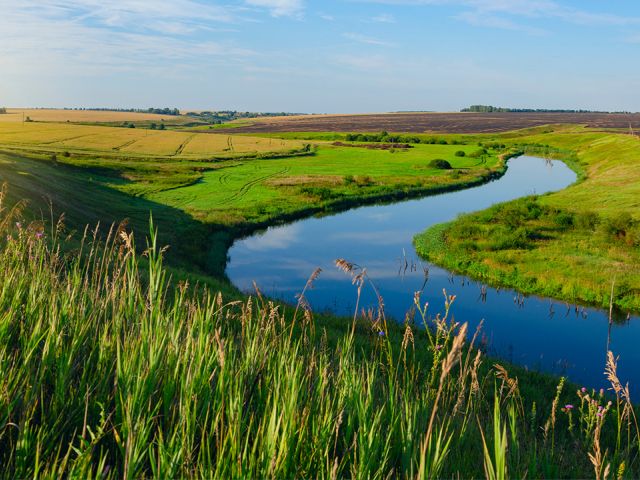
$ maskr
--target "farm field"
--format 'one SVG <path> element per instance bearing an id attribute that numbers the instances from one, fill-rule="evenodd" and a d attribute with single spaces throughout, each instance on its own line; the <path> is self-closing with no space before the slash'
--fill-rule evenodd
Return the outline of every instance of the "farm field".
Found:
<path id="1" fill-rule="evenodd" d="M 85 110 L 48 109 L 16 108 L 8 108 L 6 114 L 0 115 L 0 123 L 21 123 L 24 118 L 28 117 L 35 122 L 57 122 L 90 123 L 102 122 L 111 123 L 129 121 L 135 122 L 148 121 L 188 122 L 190 119 L 185 119 L 178 116 L 153 114 L 149 113 L 108 111 Z"/>
<path id="2" fill-rule="evenodd" d="M 319 140 L 308 147 L 310 141 L 197 133 L 33 122 L 25 124 L 0 124 L 0 144 L 5 152 L 5 167 L 0 173 L 0 181 L 9 182 L 11 199 L 28 198 L 39 213 L 49 209 L 45 197 L 50 196 L 58 213 L 65 212 L 77 227 L 104 217 L 104 221 L 129 218 L 136 231 L 144 231 L 147 220 L 144 210 L 128 209 L 124 200 L 127 196 L 143 209 L 158 211 L 158 222 L 162 225 L 171 225 L 171 212 L 180 212 L 179 230 L 182 234 L 192 228 L 199 233 L 193 237 L 204 241 L 202 232 L 210 230 L 212 240 L 210 246 L 181 245 L 173 249 L 183 261 L 183 252 L 198 250 L 209 251 L 204 269 L 219 276 L 223 273 L 227 246 L 236 232 L 249 230 L 273 221 L 321 211 L 327 211 L 377 199 L 389 199 L 475 184 L 503 170 L 504 163 L 498 159 L 498 151 L 483 151 L 475 142 L 462 145 L 415 145 L 410 148 L 373 149 L 357 143 L 338 145 Z M 87 208 L 87 219 L 81 219 L 82 203 L 76 192 L 106 206 L 96 211 Z M 52 185 L 47 183 L 45 169 L 50 169 L 52 178 L 70 176 L 74 182 L 84 183 L 83 188 L 71 187 L 60 181 Z M 453 170 L 441 170 L 428 165 L 434 159 L 448 160 Z M 175 241 L 179 237 L 170 226 L 163 239 Z M 73 191 L 65 198 L 65 190 Z M 112 193 L 118 200 L 109 199 Z"/>
<path id="3" fill-rule="evenodd" d="M 235 133 L 247 133 L 254 134 L 280 132 L 376 132 L 380 131 L 421 133 L 428 132 L 451 133 L 497 133 L 552 124 L 579 124 L 600 129 L 621 129 L 628 130 L 630 125 L 636 129 L 640 129 L 640 114 L 561 113 L 393 113 L 387 114 L 337 115 L 311 115 L 295 117 L 283 117 L 263 119 L 252 121 L 252 125 L 237 127 L 233 129 Z"/>
<path id="4" fill-rule="evenodd" d="M 6 122 L 0 124 L 0 144 L 5 148 L 26 148 L 30 150 L 39 150 L 56 153 L 71 152 L 98 154 L 125 154 L 159 157 L 201 158 L 209 156 L 233 156 L 239 154 L 278 152 L 299 149 L 303 146 L 301 142 L 241 136 L 237 137 L 224 134 L 197 134 L 184 132 L 164 131 L 136 128 L 107 127 L 99 126 L 33 122 L 25 123 Z"/>

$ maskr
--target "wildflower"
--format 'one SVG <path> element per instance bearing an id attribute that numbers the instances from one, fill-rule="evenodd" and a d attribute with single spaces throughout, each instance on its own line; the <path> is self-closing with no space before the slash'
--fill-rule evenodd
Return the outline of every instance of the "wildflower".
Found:
<path id="1" fill-rule="evenodd" d="M 586 393 L 587 389 L 584 387 L 582 387 L 581 390 L 582 393 Z"/>
<path id="2" fill-rule="evenodd" d="M 442 349 L 444 347 L 441 345 L 437 345 L 434 347 L 436 351 L 438 351 Z"/>
<path id="3" fill-rule="evenodd" d="M 37 237 L 35 238 L 41 239 L 43 236 L 43 232 L 36 232 L 35 236 Z"/>
<path id="4" fill-rule="evenodd" d="M 384 337 L 385 336 L 385 332 L 383 331 L 379 331 L 378 334 L 380 337 Z"/>
<path id="5" fill-rule="evenodd" d="M 21 222 L 16 222 L 16 226 L 19 230 L 20 228 L 21 230 L 22 226 Z"/>
<path id="6" fill-rule="evenodd" d="M 601 405 L 598 406 L 598 411 L 602 412 L 601 411 L 605 408 Z"/>
<path id="7" fill-rule="evenodd" d="M 603 416 L 603 412 L 601 411 L 599 412 L 598 412 L 595 414 L 599 417 L 602 417 Z"/>
<path id="8" fill-rule="evenodd" d="M 567 404 L 566 406 L 565 404 L 565 409 L 568 410 L 570 410 L 574 408 L 575 407 L 571 404 Z"/>

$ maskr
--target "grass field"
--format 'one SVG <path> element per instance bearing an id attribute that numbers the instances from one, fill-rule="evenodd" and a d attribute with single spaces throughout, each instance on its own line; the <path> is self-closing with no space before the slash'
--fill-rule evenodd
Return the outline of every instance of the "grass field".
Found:
<path id="1" fill-rule="evenodd" d="M 176 247 L 177 252 L 201 250 L 208 253 L 200 255 L 199 263 L 220 277 L 224 268 L 227 246 L 235 235 L 272 222 L 315 212 L 331 211 L 375 199 L 390 199 L 459 187 L 483 181 L 505 168 L 494 150 L 478 155 L 478 145 L 416 145 L 412 148 L 380 150 L 355 146 L 336 146 L 322 139 L 313 140 L 314 148 L 306 147 L 310 141 L 258 137 L 61 124 L 29 123 L 0 125 L 0 143 L 5 151 L 5 168 L 0 174 L 0 180 L 22 186 L 19 192 L 41 210 L 47 210 L 41 198 L 50 191 L 56 205 L 82 205 L 78 195 L 70 194 L 74 201 L 68 201 L 62 188 L 47 184 L 41 173 L 48 168 L 62 176 L 70 175 L 84 186 L 73 190 L 101 202 L 105 194 L 127 194 L 134 207 L 138 202 L 146 208 L 160 211 L 158 221 L 171 226 L 171 212 L 178 212 L 185 219 L 179 235 L 162 236 L 172 243 L 192 227 L 199 232 L 208 229 L 212 236 L 208 246 Z M 105 219 L 131 218 L 134 226 L 146 225 L 146 220 L 136 208 L 128 209 L 126 200 L 114 202 L 105 198 Z M 428 162 L 438 158 L 446 159 L 454 168 L 448 171 L 430 167 Z M 101 216 L 90 214 L 86 220 L 92 222 Z M 465 152 L 465 156 L 456 156 L 456 152 Z M 73 209 L 79 215 L 83 208 Z M 12 199 L 19 198 L 10 191 Z"/>
<path id="2" fill-rule="evenodd" d="M 582 301 L 608 307 L 613 282 L 615 305 L 626 310 L 640 310 L 640 160 L 640 138 L 627 135 L 585 131 L 572 127 L 555 132 L 515 138 L 495 137 L 500 141 L 533 153 L 569 160 L 583 177 L 582 181 L 562 191 L 535 199 L 517 201 L 464 217 L 445 227 L 438 227 L 416 238 L 417 247 L 426 257 L 449 268 L 495 283 L 514 287 L 523 292 L 542 294 L 569 301 Z"/>
<path id="3" fill-rule="evenodd" d="M 613 356 L 607 366 L 615 394 L 589 391 L 543 375 L 493 364 L 465 341 L 467 325 L 454 322 L 455 298 L 447 296 L 441 316 L 430 316 L 415 299 L 422 325 L 387 325 L 383 316 L 353 320 L 315 316 L 301 299 L 298 308 L 281 306 L 261 297 L 227 303 L 222 297 L 199 288 L 171 287 L 153 231 L 143 257 L 136 254 L 132 237 L 123 230 L 105 244 L 88 237 L 81 242 L 82 250 L 69 254 L 58 229 L 42 223 L 27 223 L 14 213 L 3 209 L 0 213 L 0 368 L 0 461 L 6 477 L 156 478 L 391 478 L 510 478 L 604 478 L 613 471 L 618 479 L 638 477 L 640 433 L 627 391 L 620 385 Z M 359 272 L 346 263 L 341 267 L 357 280 Z"/>
<path id="4" fill-rule="evenodd" d="M 442 136 L 451 143 L 384 150 L 331 144 L 330 134 L 315 134 L 312 139 L 232 136 L 234 145 L 247 145 L 247 153 L 227 158 L 225 151 L 196 152 L 229 136 L 34 123 L 43 130 L 2 130 L 12 142 L 0 141 L 0 180 L 8 183 L 10 198 L 0 204 L 0 311 L 5 312 L 0 330 L 0 442 L 0 461 L 8 477 L 62 476 L 114 478 L 200 476 L 208 478 L 253 477 L 489 477 L 605 477 L 605 469 L 620 478 L 638 477 L 640 433 L 629 397 L 615 375 L 615 360 L 609 362 L 613 394 L 583 391 L 554 378 L 514 367 L 493 366 L 479 351 L 465 346 L 465 326 L 452 321 L 455 299 L 447 296 L 444 308 L 430 307 L 436 316 L 417 310 L 424 325 L 388 325 L 382 315 L 353 320 L 313 314 L 302 299 L 296 309 L 260 297 L 240 301 L 223 277 L 226 248 L 238 233 L 286 218 L 339 209 L 369 201 L 428 193 L 482 182 L 504 170 L 501 154 L 519 150 L 568 159 L 587 179 L 566 191 L 539 199 L 538 231 L 546 222 L 563 228 L 548 229 L 548 236 L 570 234 L 562 214 L 573 214 L 571 225 L 582 225 L 572 191 L 594 210 L 599 202 L 580 190 L 588 187 L 606 202 L 598 212 L 602 222 L 623 207 L 635 214 L 636 182 L 623 180 L 637 174 L 633 138 L 568 129 L 538 129 L 501 136 Z M 69 240 L 49 223 L 49 199 L 56 215 L 65 211 L 68 227 L 131 219 L 124 231 L 133 230 L 141 247 L 151 211 L 161 235 L 140 258 L 127 235 L 115 235 L 107 245 L 78 235 Z M 529 220 L 526 200 L 523 215 L 517 207 L 491 214 L 490 227 Z M 20 198 L 28 201 L 23 217 L 5 209 Z M 454 168 L 446 171 L 428 165 L 434 159 L 448 160 Z M 356 282 L 368 282 L 353 266 L 341 265 Z M 166 243 L 172 268 L 167 269 L 157 251 Z M 293 156 L 288 150 L 311 142 L 317 146 Z M 249 142 L 268 142 L 270 148 L 258 155 Z M 207 292 L 192 283 L 203 282 L 225 296 Z M 527 237 L 526 253 L 542 246 Z M 623 237 L 618 247 L 621 253 L 630 250 Z M 584 236 L 601 243 L 600 231 Z M 489 152 L 475 156 L 482 141 Z M 624 184 L 618 189 L 605 187 L 616 180 Z M 611 250 L 596 253 L 606 261 Z"/>

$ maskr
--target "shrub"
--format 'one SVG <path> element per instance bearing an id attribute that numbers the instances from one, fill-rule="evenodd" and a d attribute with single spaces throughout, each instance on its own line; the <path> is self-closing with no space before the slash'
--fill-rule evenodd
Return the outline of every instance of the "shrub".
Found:
<path id="1" fill-rule="evenodd" d="M 458 157 L 465 157 L 466 155 L 465 151 L 459 150 L 455 152 L 455 156 Z"/>
<path id="2" fill-rule="evenodd" d="M 431 161 L 430 161 L 428 165 L 433 168 L 440 169 L 450 170 L 452 167 L 450 163 L 446 160 L 442 159 L 435 159 Z"/>
<path id="3" fill-rule="evenodd" d="M 626 234 L 626 233 L 632 229 L 635 223 L 631 215 L 627 212 L 622 212 L 610 217 L 606 218 L 602 224 L 604 232 L 609 235 L 614 237 L 623 238 Z"/>
<path id="4" fill-rule="evenodd" d="M 574 219 L 574 224 L 577 228 L 585 230 L 594 230 L 600 221 L 599 217 L 597 213 L 592 211 L 586 211 L 575 214 Z"/>
<path id="5" fill-rule="evenodd" d="M 559 211 L 554 215 L 553 220 L 556 225 L 566 228 L 574 225 L 574 216 L 571 212 Z"/>

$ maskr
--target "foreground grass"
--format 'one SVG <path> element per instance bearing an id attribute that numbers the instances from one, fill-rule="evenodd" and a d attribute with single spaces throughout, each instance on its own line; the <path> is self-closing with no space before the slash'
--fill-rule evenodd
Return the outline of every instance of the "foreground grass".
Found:
<path id="1" fill-rule="evenodd" d="M 560 192 L 507 203 L 482 212 L 467 215 L 447 225 L 434 227 L 415 239 L 416 248 L 423 256 L 450 269 L 496 284 L 513 287 L 522 292 L 540 294 L 574 302 L 585 302 L 602 306 L 609 306 L 612 287 L 614 304 L 624 310 L 640 311 L 640 151 L 640 139 L 627 135 L 596 132 L 570 127 L 547 133 L 516 137 L 501 136 L 497 140 L 530 153 L 564 159 L 578 171 L 583 180 Z"/>
<path id="2" fill-rule="evenodd" d="M 417 322 L 401 326 L 386 325 L 383 309 L 357 319 L 328 322 L 310 312 L 302 294 L 297 308 L 285 308 L 259 296 L 227 304 L 222 295 L 183 285 L 172 288 L 153 229 L 143 263 L 134 248 L 132 235 L 120 228 L 104 243 L 86 236 L 75 253 L 68 252 L 61 237 L 63 228 L 45 229 L 41 222 L 26 224 L 10 212 L 0 213 L 0 398 L 0 458 L 6 478 L 69 476 L 87 478 L 177 477 L 234 478 L 261 477 L 384 478 L 391 476 L 427 478 L 450 477 L 604 477 L 633 478 L 639 474 L 638 449 L 640 439 L 634 411 L 615 374 L 615 361 L 611 357 L 608 369 L 614 390 L 612 402 L 597 392 L 570 392 L 561 380 L 557 389 L 544 382 L 533 391 L 500 366 L 489 367 L 482 353 L 466 345 L 466 326 L 451 319 L 455 298 L 446 296 L 443 314 L 432 316 L 416 297 Z M 338 263 L 363 288 L 368 288 L 365 274 L 346 262 Z"/>

